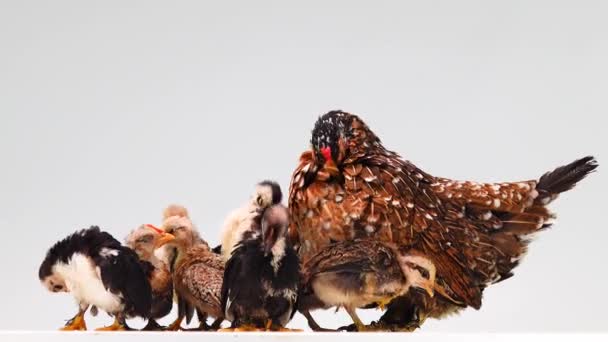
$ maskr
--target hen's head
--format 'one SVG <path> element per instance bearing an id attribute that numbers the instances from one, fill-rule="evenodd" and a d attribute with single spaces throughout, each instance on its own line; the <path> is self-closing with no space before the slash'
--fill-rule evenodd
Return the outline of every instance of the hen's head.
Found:
<path id="1" fill-rule="evenodd" d="M 313 129 L 311 143 L 317 161 L 327 170 L 331 173 L 336 172 L 338 168 L 347 157 L 354 152 L 355 149 L 368 148 L 376 145 L 381 142 L 375 135 L 358 116 L 337 110 L 329 112 L 318 119 Z"/>

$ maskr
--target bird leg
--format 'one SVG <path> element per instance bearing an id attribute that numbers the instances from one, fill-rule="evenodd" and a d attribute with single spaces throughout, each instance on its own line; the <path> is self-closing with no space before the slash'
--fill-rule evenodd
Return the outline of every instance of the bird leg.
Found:
<path id="1" fill-rule="evenodd" d="M 334 332 L 337 330 L 323 328 L 318 325 L 318 324 L 312 316 L 309 311 L 305 311 L 301 313 L 307 320 L 308 325 L 313 331 L 318 332 Z"/>
<path id="2" fill-rule="evenodd" d="M 143 331 L 162 331 L 166 329 L 160 325 L 159 325 L 157 321 L 153 319 L 149 319 L 148 323 L 147 324 L 142 330 Z"/>
<path id="3" fill-rule="evenodd" d="M 87 327 L 84 318 L 85 313 L 88 307 L 83 308 L 81 306 L 77 314 L 71 319 L 67 322 L 65 326 L 60 329 L 62 331 L 86 331 Z"/>
<path id="4" fill-rule="evenodd" d="M 116 314 L 115 317 L 113 324 L 109 326 L 97 329 L 95 330 L 98 331 L 128 331 L 133 330 L 127 326 L 125 318 L 123 314 L 122 313 L 120 314 Z"/>
<path id="5" fill-rule="evenodd" d="M 209 324 L 208 326 L 206 322 L 207 318 L 207 314 L 201 312 L 197 310 L 197 315 L 199 322 L 199 326 L 195 328 L 181 328 L 181 330 L 186 331 L 207 331 L 210 329 Z"/>
<path id="6" fill-rule="evenodd" d="M 387 310 L 377 322 L 372 322 L 369 327 L 370 330 L 379 331 L 406 332 L 412 332 L 418 329 L 424 321 L 426 317 L 422 316 L 417 305 L 411 302 L 411 298 L 407 297 L 399 297 L 389 304 Z"/>
<path id="7" fill-rule="evenodd" d="M 178 316 L 174 322 L 173 322 L 168 326 L 167 326 L 165 330 L 168 331 L 177 331 L 182 330 L 181 324 L 184 318 L 184 316 Z"/>
<path id="8" fill-rule="evenodd" d="M 348 306 L 344 306 L 345 309 L 351 318 L 353 320 L 354 324 L 350 326 L 342 327 L 337 330 L 341 331 L 356 331 L 360 332 L 369 330 L 368 328 L 361 320 L 358 316 L 355 308 Z"/>
<path id="9" fill-rule="evenodd" d="M 222 317 L 218 317 L 211 325 L 209 328 L 211 329 L 209 330 L 215 331 L 219 330 L 221 327 L 221 325 L 224 320 L 224 318 Z"/>

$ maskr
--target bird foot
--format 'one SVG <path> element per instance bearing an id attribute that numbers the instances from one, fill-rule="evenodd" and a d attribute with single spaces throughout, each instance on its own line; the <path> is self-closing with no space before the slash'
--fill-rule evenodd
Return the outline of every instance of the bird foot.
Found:
<path id="1" fill-rule="evenodd" d="M 292 329 L 284 327 L 280 327 L 276 330 L 270 330 L 270 331 L 287 332 L 303 332 L 303 330 L 301 329 Z"/>
<path id="2" fill-rule="evenodd" d="M 359 332 L 368 331 L 367 326 L 363 325 L 352 324 L 350 325 L 344 326 L 337 329 L 336 331 L 343 332 Z"/>
<path id="3" fill-rule="evenodd" d="M 111 325 L 111 326 L 104 327 L 95 329 L 95 331 L 103 332 L 114 331 L 129 331 L 132 329 L 127 329 L 126 327 L 118 326 Z"/>
<path id="4" fill-rule="evenodd" d="M 160 325 L 154 320 L 150 319 L 147 324 L 141 331 L 162 331 L 166 330 L 166 328 Z"/>
<path id="5" fill-rule="evenodd" d="M 402 324 L 390 323 L 385 322 L 381 321 L 373 322 L 366 327 L 366 331 L 387 332 L 412 332 L 420 328 L 420 325 L 418 321 L 414 321 Z"/>
<path id="6" fill-rule="evenodd" d="M 115 321 L 112 325 L 105 327 L 96 329 L 96 331 L 101 331 L 99 332 L 107 331 L 130 331 L 134 330 L 130 328 L 124 323 L 120 323 L 122 322 Z"/>
<path id="7" fill-rule="evenodd" d="M 412 332 L 420 328 L 419 324 L 416 322 L 411 322 L 407 324 L 391 324 L 380 321 L 378 322 L 373 322 L 368 325 L 359 325 L 353 324 L 346 326 L 338 328 L 337 331 L 352 332 Z"/>
<path id="8" fill-rule="evenodd" d="M 234 328 L 229 328 L 219 329 L 218 332 L 259 332 L 268 331 L 264 328 L 261 328 L 254 325 L 248 324 L 243 324 L 245 325 L 241 325 Z"/>
<path id="9" fill-rule="evenodd" d="M 181 326 L 181 324 L 182 320 L 177 320 L 175 321 L 165 328 L 165 331 L 177 331 L 184 330 Z"/>
<path id="10" fill-rule="evenodd" d="M 212 330 L 210 326 L 205 323 L 201 323 L 198 327 L 194 328 L 181 328 L 182 331 L 191 332 L 209 331 Z"/>
<path id="11" fill-rule="evenodd" d="M 77 316 L 68 321 L 64 327 L 60 328 L 60 331 L 86 331 L 87 327 L 83 316 L 81 315 L 77 315 Z"/>

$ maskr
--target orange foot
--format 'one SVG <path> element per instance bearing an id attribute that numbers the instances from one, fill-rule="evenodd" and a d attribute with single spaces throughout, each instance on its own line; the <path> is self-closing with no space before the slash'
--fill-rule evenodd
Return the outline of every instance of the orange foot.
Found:
<path id="1" fill-rule="evenodd" d="M 126 331 L 130 330 L 126 325 L 123 321 L 122 323 L 118 318 L 116 318 L 113 324 L 109 326 L 101 328 L 96 329 L 96 331 Z"/>
<path id="2" fill-rule="evenodd" d="M 80 314 L 79 312 L 79 314 L 69 321 L 64 327 L 60 328 L 60 331 L 86 331 L 87 327 L 84 318 L 84 313 Z"/>

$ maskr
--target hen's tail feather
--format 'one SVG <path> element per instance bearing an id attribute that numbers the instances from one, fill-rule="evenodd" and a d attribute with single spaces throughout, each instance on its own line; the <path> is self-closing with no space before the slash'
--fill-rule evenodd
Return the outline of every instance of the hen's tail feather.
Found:
<path id="1" fill-rule="evenodd" d="M 557 168 L 553 171 L 545 173 L 539 180 L 536 189 L 539 193 L 539 197 L 535 201 L 541 201 L 546 200 L 547 197 L 552 197 L 566 191 L 571 190 L 574 186 L 588 175 L 596 170 L 599 165 L 593 156 L 587 156 L 571 163 Z"/>
<path id="2" fill-rule="evenodd" d="M 493 212 L 502 224 L 501 228 L 491 234 L 492 243 L 498 251 L 496 259 L 497 272 L 500 276 L 495 282 L 505 280 L 513 275 L 512 271 L 519 263 L 522 257 L 526 254 L 531 235 L 552 226 L 551 220 L 555 217 L 545 206 L 561 193 L 572 189 L 577 183 L 596 170 L 598 165 L 594 157 L 589 156 L 560 167 L 543 175 L 538 182 L 535 189 L 539 194 L 530 207 L 525 208 L 522 212 L 517 213 L 509 212 Z"/>

